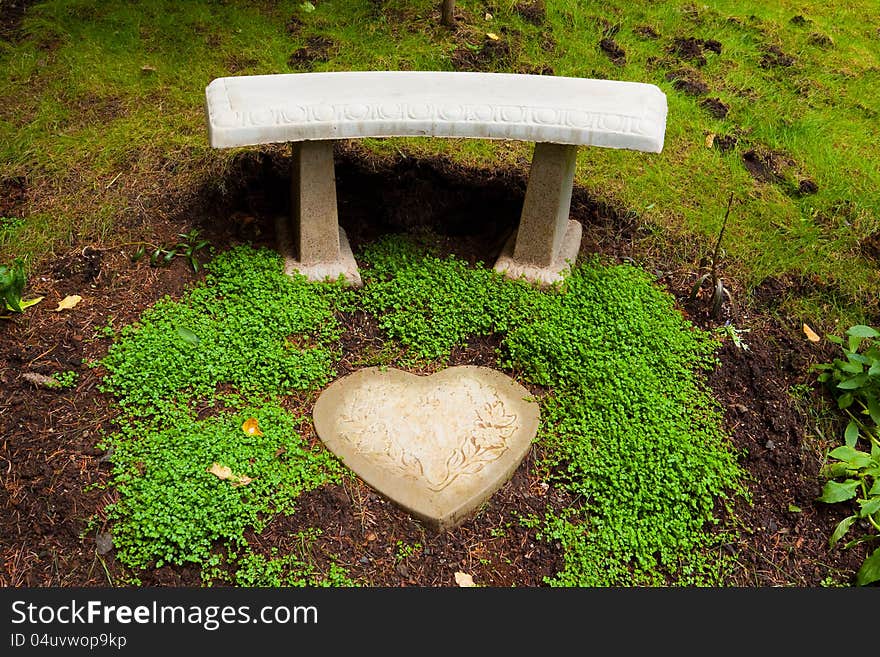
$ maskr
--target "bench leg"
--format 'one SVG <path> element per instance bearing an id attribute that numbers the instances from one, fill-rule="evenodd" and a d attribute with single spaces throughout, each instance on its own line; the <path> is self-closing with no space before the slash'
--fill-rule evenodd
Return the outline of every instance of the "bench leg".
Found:
<path id="1" fill-rule="evenodd" d="M 518 231 L 509 239 L 493 268 L 511 278 L 523 277 L 532 282 L 542 285 L 550 285 L 563 280 L 566 271 L 575 263 L 579 249 L 582 229 L 580 223 L 569 219 L 571 196 L 576 163 L 577 146 L 546 143 L 536 143 Z"/>
<path id="2" fill-rule="evenodd" d="M 337 205 L 333 151 L 333 141 L 294 142 L 291 170 L 291 222 L 282 219 L 277 223 L 280 248 L 285 257 L 285 270 L 287 274 L 297 271 L 313 281 L 334 280 L 342 274 L 348 283 L 358 288 L 361 284 L 360 275 L 345 233 L 338 223 Z"/>

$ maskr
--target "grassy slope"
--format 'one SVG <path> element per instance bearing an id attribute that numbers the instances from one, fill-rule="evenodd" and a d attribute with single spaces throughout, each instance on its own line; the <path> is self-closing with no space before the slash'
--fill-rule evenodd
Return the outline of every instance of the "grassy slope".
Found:
<path id="1" fill-rule="evenodd" d="M 0 178 L 27 175 L 33 193 L 24 227 L 0 231 L 0 259 L 22 254 L 35 261 L 78 239 L 109 239 L 136 193 L 159 194 L 169 182 L 179 189 L 223 166 L 231 154 L 207 149 L 202 105 L 203 87 L 221 75 L 290 72 L 289 56 L 316 35 L 330 38 L 326 62 L 315 63 L 313 70 L 378 69 L 451 69 L 456 47 L 479 49 L 490 30 L 510 46 L 510 57 L 488 64 L 494 70 L 523 71 L 550 64 L 557 75 L 617 78 L 655 83 L 667 93 L 670 108 L 665 151 L 659 155 L 600 149 L 581 149 L 577 181 L 602 198 L 637 213 L 660 228 L 657 249 L 672 235 L 706 250 L 718 228 L 729 193 L 738 200 L 727 232 L 728 271 L 746 285 L 755 285 L 768 275 L 802 275 L 833 291 L 790 307 L 849 322 L 875 310 L 880 284 L 877 263 L 862 256 L 858 242 L 880 230 L 878 91 L 879 60 L 871 0 L 856 0 L 843 7 L 821 2 L 671 2 L 634 5 L 617 0 L 600 3 L 548 0 L 545 24 L 533 26 L 514 11 L 512 0 L 497 1 L 490 21 L 481 2 L 459 1 L 460 31 L 455 35 L 436 26 L 434 0 L 391 0 L 380 5 L 354 0 L 325 0 L 307 14 L 295 2 L 206 4 L 151 1 L 137 3 L 45 2 L 31 7 L 24 22 L 25 39 L 0 45 Z M 502 161 L 522 165 L 531 145 L 451 140 L 371 141 L 376 150 L 405 148 L 417 153 L 438 152 L 490 167 Z M 731 107 L 726 119 L 715 119 L 698 105 L 700 99 L 675 90 L 666 73 L 682 67 L 698 70 L 713 95 Z M 743 166 L 741 154 L 749 149 L 778 151 L 793 162 L 780 184 L 755 182 Z M 722 53 L 706 53 L 707 64 L 698 68 L 674 58 L 668 50 L 675 36 L 719 40 Z M 626 65 L 617 66 L 596 45 L 616 28 L 615 40 L 627 53 Z M 724 154 L 704 144 L 708 133 L 739 135 L 737 149 Z M 761 68 L 766 49 L 773 44 L 794 60 L 788 68 Z M 818 183 L 818 193 L 800 196 L 791 190 L 803 176 Z M 634 28 L 650 25 L 661 37 L 645 38 Z M 294 15 L 302 24 L 291 33 L 286 25 Z M 794 15 L 804 15 L 808 24 L 791 23 Z"/>

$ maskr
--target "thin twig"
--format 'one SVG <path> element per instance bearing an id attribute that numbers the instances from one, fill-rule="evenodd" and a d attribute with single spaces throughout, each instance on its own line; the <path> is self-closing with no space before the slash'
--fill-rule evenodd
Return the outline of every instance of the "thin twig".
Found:
<path id="1" fill-rule="evenodd" d="M 713 291 L 717 286 L 717 279 L 716 270 L 719 257 L 720 248 L 733 201 L 734 196 L 731 192 L 728 202 L 721 229 L 713 251 L 713 254 L 711 264 L 711 271 L 712 285 Z"/>

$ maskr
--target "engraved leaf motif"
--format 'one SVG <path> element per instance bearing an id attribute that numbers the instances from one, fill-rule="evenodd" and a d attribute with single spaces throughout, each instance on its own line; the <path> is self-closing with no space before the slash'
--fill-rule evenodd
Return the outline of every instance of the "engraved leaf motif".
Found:
<path id="1" fill-rule="evenodd" d="M 478 413 L 480 420 L 479 428 L 474 437 L 474 441 L 481 449 L 488 450 L 502 449 L 506 447 L 506 441 L 516 431 L 516 415 L 507 413 L 503 401 L 498 398 L 493 404 L 486 404 L 483 410 Z"/>
<path id="2" fill-rule="evenodd" d="M 465 457 L 461 450 L 457 449 L 452 452 L 452 453 L 447 460 L 446 465 L 447 472 L 451 472 L 457 470 L 465 461 Z"/>

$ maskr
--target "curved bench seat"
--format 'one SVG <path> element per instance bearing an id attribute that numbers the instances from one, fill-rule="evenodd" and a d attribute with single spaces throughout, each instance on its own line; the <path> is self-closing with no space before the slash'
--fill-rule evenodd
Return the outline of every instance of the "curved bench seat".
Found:
<path id="1" fill-rule="evenodd" d="M 631 82 L 532 75 L 471 72 L 369 71 L 244 76 L 217 78 L 205 89 L 211 146 L 221 148 L 269 143 L 373 137 L 416 136 L 506 139 L 628 149 L 659 153 L 663 147 L 667 106 L 665 94 L 655 85 Z"/>
<path id="2" fill-rule="evenodd" d="M 502 73 L 407 71 L 370 71 L 240 76 L 214 79 L 205 90 L 209 140 L 212 147 L 225 148 L 283 142 L 293 142 L 291 190 L 292 225 L 278 222 L 281 250 L 287 252 L 286 272 L 298 271 L 314 281 L 342 276 L 353 285 L 360 285 L 360 274 L 344 233 L 338 223 L 332 142 L 338 139 L 407 136 L 524 140 L 536 143 L 519 225 L 496 260 L 495 269 L 513 278 L 523 277 L 543 285 L 560 281 L 579 253 L 582 225 L 568 218 L 578 147 L 584 145 L 659 153 L 663 148 L 667 111 L 666 95 L 655 85 L 634 82 Z"/>

